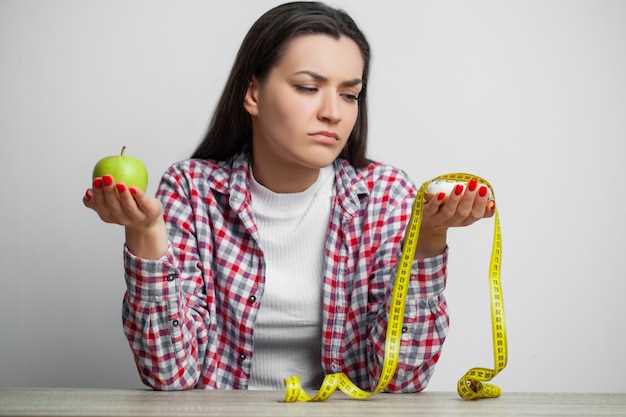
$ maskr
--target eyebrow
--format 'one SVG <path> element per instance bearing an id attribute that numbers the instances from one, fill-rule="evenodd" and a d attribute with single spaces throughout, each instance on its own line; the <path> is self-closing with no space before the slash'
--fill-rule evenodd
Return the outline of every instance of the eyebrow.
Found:
<path id="1" fill-rule="evenodd" d="M 310 76 L 316 80 L 317 81 L 323 82 L 327 82 L 328 80 L 329 79 L 317 73 L 311 71 L 305 70 L 301 71 L 299 71 L 294 73 L 294 75 L 301 74 L 306 74 Z M 344 81 L 339 85 L 344 86 L 348 86 L 348 87 L 357 85 L 362 84 L 362 80 L 357 78 L 350 80 Z"/>

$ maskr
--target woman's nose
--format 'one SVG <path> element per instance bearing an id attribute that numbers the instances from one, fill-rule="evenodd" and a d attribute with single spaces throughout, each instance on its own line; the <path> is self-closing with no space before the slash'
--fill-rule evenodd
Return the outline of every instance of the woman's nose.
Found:
<path id="1" fill-rule="evenodd" d="M 325 95 L 323 99 L 319 110 L 318 115 L 320 119 L 325 120 L 332 123 L 338 123 L 341 119 L 339 111 L 339 104 L 338 102 L 339 98 L 330 93 Z"/>

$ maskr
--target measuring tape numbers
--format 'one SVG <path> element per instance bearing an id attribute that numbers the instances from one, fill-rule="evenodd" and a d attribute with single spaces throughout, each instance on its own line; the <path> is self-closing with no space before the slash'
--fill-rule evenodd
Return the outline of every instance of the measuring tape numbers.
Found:
<path id="1" fill-rule="evenodd" d="M 414 260 L 422 219 L 422 214 L 426 194 L 431 183 L 467 182 L 473 178 L 480 184 L 484 184 L 491 192 L 490 199 L 496 199 L 491 185 L 484 179 L 468 173 L 452 173 L 442 175 L 423 183 L 420 187 L 412 207 L 411 217 L 405 235 L 401 257 L 398 263 L 392 293 L 386 333 L 384 361 L 379 381 L 372 392 L 364 391 L 357 386 L 343 373 L 326 374 L 319 390 L 313 395 L 309 395 L 302 387 L 298 376 L 294 375 L 284 379 L 285 389 L 284 402 L 296 402 L 325 401 L 338 389 L 354 400 L 365 400 L 385 390 L 396 371 L 399 355 L 406 298 L 411 270 Z M 478 367 L 471 368 L 457 382 L 457 392 L 462 399 L 471 400 L 486 398 L 495 398 L 501 395 L 501 388 L 489 382 L 506 366 L 508 357 L 503 298 L 500 278 L 502 249 L 499 213 L 496 206 L 493 238 L 489 269 L 489 280 L 494 369 Z"/>

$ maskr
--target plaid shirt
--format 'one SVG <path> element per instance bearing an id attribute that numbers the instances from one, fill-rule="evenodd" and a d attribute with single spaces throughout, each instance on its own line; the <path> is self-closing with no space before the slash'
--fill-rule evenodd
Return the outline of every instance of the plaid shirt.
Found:
<path id="1" fill-rule="evenodd" d="M 124 243 L 123 251 L 126 286 L 122 316 L 123 327 L 142 382 L 156 390 L 209 389 L 246 389 L 250 374 L 255 320 L 263 295 L 265 270 L 263 254 L 258 245 L 258 232 L 252 215 L 248 165 L 249 153 L 245 151 L 226 161 L 187 159 L 171 165 L 162 177 L 155 196 L 162 201 L 169 240 L 167 253 L 158 261 L 135 257 Z M 325 373 L 345 372 L 360 388 L 371 391 L 376 385 L 382 368 L 388 311 L 397 263 L 417 190 L 404 171 L 376 162 L 356 170 L 346 159 L 337 158 L 331 211 L 324 253 L 321 367 Z M 386 392 L 415 392 L 425 389 L 437 362 L 448 330 L 449 320 L 445 295 L 448 246 L 440 255 L 414 261 L 408 291 L 397 371 Z"/>

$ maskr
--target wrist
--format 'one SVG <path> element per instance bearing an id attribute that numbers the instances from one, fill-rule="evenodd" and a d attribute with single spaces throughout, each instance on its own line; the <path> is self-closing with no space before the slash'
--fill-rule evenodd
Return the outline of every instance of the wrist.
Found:
<path id="1" fill-rule="evenodd" d="M 418 242 L 415 254 L 415 257 L 419 259 L 436 256 L 444 252 L 447 244 L 447 228 L 437 229 L 426 228 L 421 230 L 419 235 Z"/>
<path id="2" fill-rule="evenodd" d="M 165 222 L 162 220 L 148 227 L 133 228 L 126 226 L 125 233 L 126 243 L 131 253 L 139 257 L 147 259 L 160 259 L 167 250 L 168 244 Z"/>
<path id="3" fill-rule="evenodd" d="M 135 235 L 154 235 L 158 231 L 165 227 L 165 223 L 163 217 L 159 216 L 154 222 L 148 225 L 140 225 L 136 226 L 130 225 L 126 225 L 125 229 L 127 233 L 131 233 Z"/>

